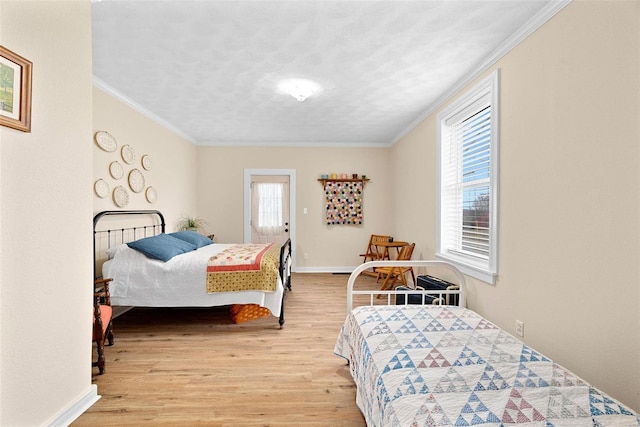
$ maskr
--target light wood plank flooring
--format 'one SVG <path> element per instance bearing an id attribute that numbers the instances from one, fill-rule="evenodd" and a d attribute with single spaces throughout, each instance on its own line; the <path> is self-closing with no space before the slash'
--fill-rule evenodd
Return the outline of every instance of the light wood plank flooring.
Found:
<path id="1" fill-rule="evenodd" d="M 102 398 L 74 422 L 72 426 L 176 425 L 237 426 L 365 426 L 364 420 L 355 403 L 355 387 L 345 360 L 333 354 L 334 344 L 345 315 L 347 274 L 293 274 L 293 291 L 286 297 L 285 328 L 280 330 L 275 316 L 238 324 L 231 323 L 226 308 L 188 309 L 134 309 L 117 318 L 114 325 L 115 345 L 106 349 L 106 374 L 99 376 L 95 367 L 93 379 Z M 365 286 L 375 286 L 375 278 L 364 278 L 357 280 L 370 281 Z"/>

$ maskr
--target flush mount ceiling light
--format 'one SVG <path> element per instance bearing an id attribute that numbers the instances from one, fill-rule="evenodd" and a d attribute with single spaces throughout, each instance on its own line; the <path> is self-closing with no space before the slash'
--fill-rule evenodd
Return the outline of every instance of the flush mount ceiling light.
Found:
<path id="1" fill-rule="evenodd" d="M 287 79 L 279 82 L 278 87 L 279 91 L 290 95 L 297 100 L 301 102 L 306 100 L 310 96 L 318 94 L 322 91 L 322 87 L 316 82 L 306 79 Z"/>

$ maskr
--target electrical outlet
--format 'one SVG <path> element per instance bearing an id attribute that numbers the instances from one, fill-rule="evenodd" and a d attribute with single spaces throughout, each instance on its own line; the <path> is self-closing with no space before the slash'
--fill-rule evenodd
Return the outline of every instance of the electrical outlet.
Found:
<path id="1" fill-rule="evenodd" d="M 303 256 L 306 261 L 308 258 L 308 253 L 305 252 Z"/>
<path id="2" fill-rule="evenodd" d="M 521 321 L 520 320 L 516 320 L 516 326 L 515 330 L 516 334 L 520 336 L 520 337 L 524 337 L 524 323 Z"/>

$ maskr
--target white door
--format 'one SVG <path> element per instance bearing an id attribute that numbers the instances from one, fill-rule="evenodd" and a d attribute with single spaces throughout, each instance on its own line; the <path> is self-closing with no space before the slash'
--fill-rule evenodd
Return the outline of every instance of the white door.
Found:
<path id="1" fill-rule="evenodd" d="M 251 217 L 250 221 L 251 229 L 251 243 L 274 243 L 283 244 L 290 236 L 290 184 L 289 175 L 251 175 Z"/>

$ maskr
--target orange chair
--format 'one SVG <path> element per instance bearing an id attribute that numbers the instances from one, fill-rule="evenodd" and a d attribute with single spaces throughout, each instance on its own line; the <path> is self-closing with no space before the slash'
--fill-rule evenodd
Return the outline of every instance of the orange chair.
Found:
<path id="1" fill-rule="evenodd" d="M 415 275 L 412 267 L 377 267 L 376 272 L 378 275 L 378 279 L 384 279 L 380 290 L 389 290 L 393 289 L 396 282 L 399 281 L 405 286 L 407 286 L 406 272 L 410 272 L 415 287 L 416 282 Z M 396 260 L 409 260 L 412 258 L 412 254 L 415 247 L 415 242 L 402 247 Z"/>
<path id="2" fill-rule="evenodd" d="M 109 290 L 109 283 L 114 279 L 109 278 L 105 279 L 97 280 L 94 283 L 94 305 L 93 328 L 93 335 L 92 339 L 97 345 L 97 361 L 92 363 L 92 367 L 98 367 L 100 376 L 105 372 L 105 362 L 104 351 L 105 341 L 108 341 L 109 346 L 113 345 L 114 341 L 112 330 L 112 319 L 113 311 L 111 306 Z"/>
<path id="3" fill-rule="evenodd" d="M 382 241 L 387 242 L 391 239 L 391 236 L 383 235 L 372 234 L 371 236 L 365 253 L 360 254 L 360 256 L 364 257 L 363 262 L 373 261 L 382 259 L 384 251 L 380 249 L 377 244 Z M 378 277 L 375 268 L 372 270 L 366 270 L 361 273 Z"/>
<path id="4" fill-rule="evenodd" d="M 377 244 L 382 241 L 387 242 L 391 239 L 391 236 L 384 235 L 380 235 L 372 234 L 369 241 L 366 252 L 359 255 L 364 257 L 363 263 L 365 262 L 377 260 L 381 259 L 383 252 L 379 250 Z"/>

